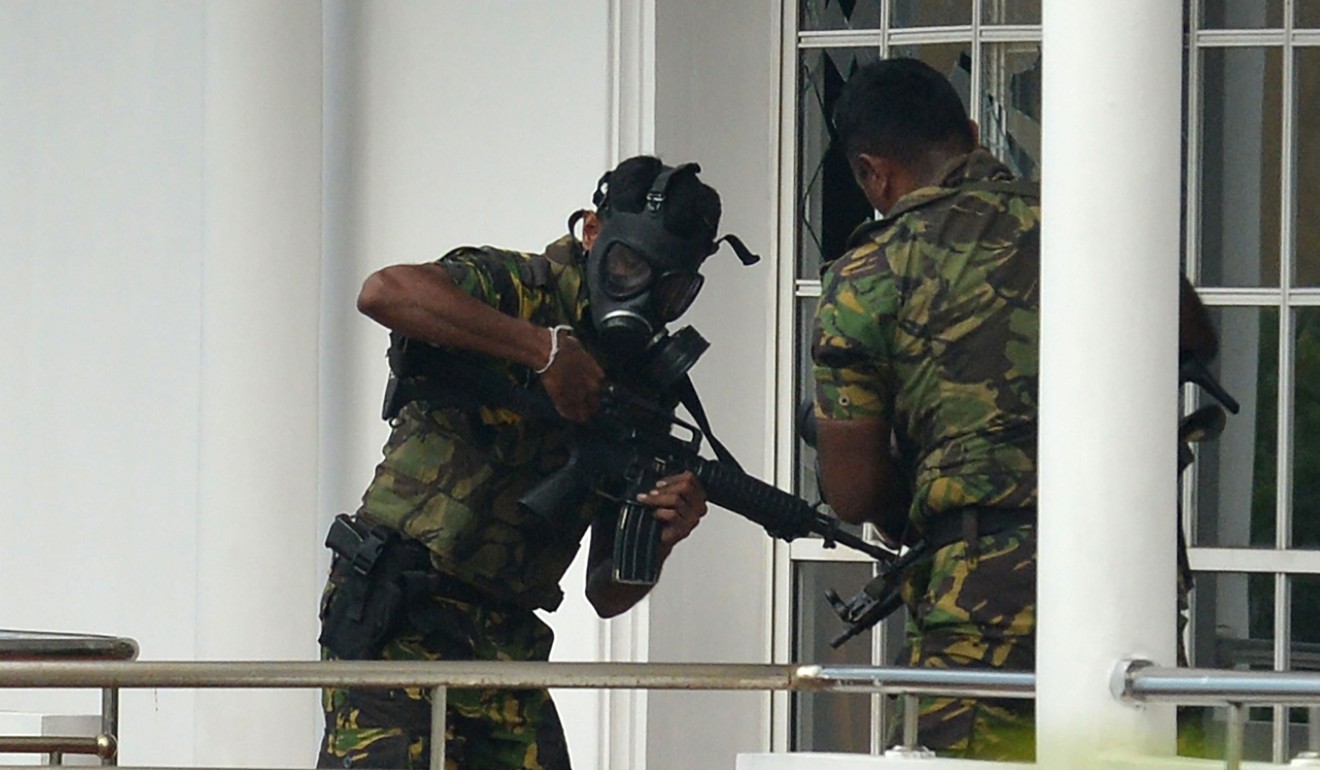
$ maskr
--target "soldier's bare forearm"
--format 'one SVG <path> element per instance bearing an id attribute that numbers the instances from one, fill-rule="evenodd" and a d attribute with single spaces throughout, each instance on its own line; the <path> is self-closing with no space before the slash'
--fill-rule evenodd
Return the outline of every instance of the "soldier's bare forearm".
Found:
<path id="1" fill-rule="evenodd" d="M 546 363 L 550 345 L 550 330 L 505 314 L 463 291 L 455 285 L 444 268 L 434 264 L 417 265 L 397 265 L 380 269 L 365 280 L 357 301 L 359 311 L 386 327 L 410 338 L 436 345 L 444 345 L 496 357 L 538 369 Z"/>

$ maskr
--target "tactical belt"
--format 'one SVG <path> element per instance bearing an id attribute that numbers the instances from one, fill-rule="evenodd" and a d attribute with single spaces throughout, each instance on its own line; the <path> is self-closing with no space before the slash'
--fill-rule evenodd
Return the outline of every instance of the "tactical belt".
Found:
<path id="1" fill-rule="evenodd" d="M 1037 507 L 1015 508 L 1003 508 L 979 506 L 966 506 L 939 514 L 927 524 L 925 538 L 933 552 L 951 544 L 961 541 L 966 543 L 970 553 L 974 553 L 979 538 L 1026 525 L 1034 525 L 1037 520 Z"/>
<path id="2" fill-rule="evenodd" d="M 428 596 L 437 596 L 471 604 L 512 609 L 510 605 L 485 594 L 475 587 L 452 576 L 437 570 L 432 563 L 429 550 L 421 543 L 380 525 L 367 529 L 363 520 L 341 515 L 331 527 L 342 533 L 346 529 L 358 537 L 358 543 L 351 554 L 335 550 L 331 572 L 341 575 L 350 571 L 365 575 L 372 571 L 378 558 L 386 558 L 393 562 L 391 572 L 403 577 L 406 593 L 415 601 Z"/>

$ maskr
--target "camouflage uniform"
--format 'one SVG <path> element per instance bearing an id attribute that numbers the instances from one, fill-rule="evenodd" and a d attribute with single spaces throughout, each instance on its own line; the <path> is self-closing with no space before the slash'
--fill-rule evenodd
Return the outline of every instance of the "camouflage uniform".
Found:
<path id="1" fill-rule="evenodd" d="M 844 256 L 826 267 L 813 344 L 818 416 L 832 420 L 880 419 L 893 428 L 900 464 L 915 490 L 909 515 L 908 541 L 973 509 L 1022 514 L 1021 525 L 981 534 L 974 549 L 955 537 L 905 577 L 904 593 L 910 612 L 908 661 L 912 666 L 1025 669 L 1034 667 L 1035 539 L 1036 467 L 1040 209 L 1034 186 L 1018 181 L 987 152 L 980 149 L 946 166 L 940 185 L 917 190 L 902 198 L 885 219 L 859 229 Z M 1030 701 L 928 699 L 922 702 L 921 743 L 948 755 L 998 759 L 1030 757 L 1032 750 Z"/>
<path id="2" fill-rule="evenodd" d="M 379 653 L 386 660 L 546 660 L 554 636 L 532 611 L 556 609 L 564 595 L 558 586 L 594 516 L 592 506 L 564 511 L 551 522 L 519 510 L 516 499 L 568 458 L 564 429 L 494 406 L 457 406 L 414 401 L 400 412 L 357 517 L 366 523 L 391 527 L 428 547 L 434 569 L 460 588 L 432 596 L 427 633 L 410 615 Z M 448 696 L 447 769 L 565 770 L 570 766 L 560 724 L 547 691 L 452 690 Z M 460 288 L 506 314 L 543 326 L 576 325 L 584 318 L 586 295 L 580 244 L 568 237 L 550 245 L 543 256 L 486 248 L 455 249 L 439 261 Z M 320 766 L 426 767 L 429 752 L 430 692 L 416 689 L 386 691 L 329 689 L 324 694 L 326 728 Z M 530 385 L 535 377 L 529 369 L 489 358 L 472 357 L 521 385 Z M 333 574 L 323 601 L 332 602 L 339 579 Z"/>

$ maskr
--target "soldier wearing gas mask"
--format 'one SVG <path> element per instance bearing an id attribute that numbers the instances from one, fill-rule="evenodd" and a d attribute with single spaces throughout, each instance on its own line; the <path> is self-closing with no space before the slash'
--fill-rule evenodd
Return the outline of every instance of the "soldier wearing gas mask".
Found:
<path id="1" fill-rule="evenodd" d="M 359 510 L 337 519 L 326 541 L 337 553 L 322 604 L 322 646 L 328 658 L 403 660 L 547 660 L 553 636 L 533 610 L 555 610 L 564 596 L 558 584 L 590 528 L 587 596 L 602 618 L 624 612 L 643 597 L 649 588 L 612 582 L 612 528 L 596 525 L 595 503 L 536 517 L 516 504 L 522 494 L 566 463 L 571 424 L 588 422 L 598 409 L 607 382 L 645 389 L 644 364 L 671 341 L 664 328 L 687 309 L 701 287 L 700 263 L 718 249 L 719 195 L 698 179 L 695 163 L 672 168 L 649 156 L 625 160 L 599 182 L 592 211 L 579 211 L 570 218 L 569 233 L 535 255 L 488 247 L 456 248 L 433 264 L 387 266 L 366 279 L 357 302 L 359 310 L 391 331 L 392 384 L 385 409 L 393 430 Z M 559 717 L 546 691 L 452 690 L 448 697 L 446 759 L 464 768 L 569 768 Z M 320 766 L 425 767 L 429 753 L 430 692 L 353 689 L 325 691 L 326 728 Z M 664 478 L 639 498 L 661 523 L 661 557 L 692 532 L 706 511 L 706 494 L 691 473 Z M 562 419 L 533 419 L 508 407 L 479 387 L 457 387 L 435 361 L 456 361 L 514 390 L 545 393 Z"/>

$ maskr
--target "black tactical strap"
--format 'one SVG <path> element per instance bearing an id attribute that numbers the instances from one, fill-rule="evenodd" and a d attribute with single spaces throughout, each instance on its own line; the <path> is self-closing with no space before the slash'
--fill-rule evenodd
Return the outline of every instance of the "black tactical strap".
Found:
<path id="1" fill-rule="evenodd" d="M 676 385 L 681 402 L 691 415 L 704 435 L 708 439 L 713 451 L 721 461 L 732 466 L 741 472 L 743 470 L 731 453 L 713 434 L 710 424 L 695 388 L 689 376 L 684 374 L 682 378 Z"/>

